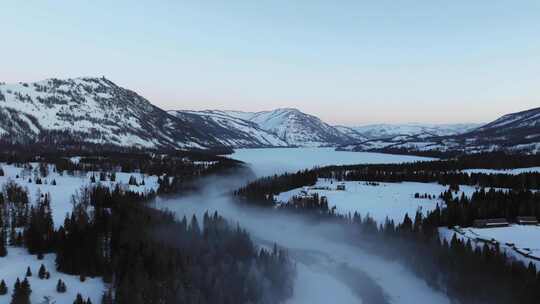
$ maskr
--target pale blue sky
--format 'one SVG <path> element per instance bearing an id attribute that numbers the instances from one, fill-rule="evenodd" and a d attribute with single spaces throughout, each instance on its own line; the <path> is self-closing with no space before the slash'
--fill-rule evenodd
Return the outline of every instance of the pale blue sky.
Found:
<path id="1" fill-rule="evenodd" d="M 424 1 L 387 0 L 371 1 L 266 0 L 236 1 L 141 1 L 61 1 L 27 0 L 23 1 L 0 1 L 0 51 L 1 59 L 0 82 L 34 81 L 52 77 L 105 76 L 121 85 L 134 90 L 165 109 L 235 109 L 252 111 L 283 107 L 295 107 L 331 122 L 351 125 L 378 122 L 485 122 L 509 112 L 540 106 L 540 1 L 457 0 L 453 1 L 428 0 Z"/>

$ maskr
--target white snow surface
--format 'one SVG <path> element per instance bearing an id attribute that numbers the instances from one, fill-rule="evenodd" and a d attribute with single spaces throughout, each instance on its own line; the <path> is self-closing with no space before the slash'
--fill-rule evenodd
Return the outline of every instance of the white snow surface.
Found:
<path id="1" fill-rule="evenodd" d="M 45 296 L 51 297 L 51 303 L 64 304 L 74 303 L 73 302 L 79 292 L 85 300 L 90 296 L 92 303 L 100 303 L 102 294 L 106 289 L 106 285 L 101 278 L 95 278 L 87 277 L 85 282 L 81 282 L 78 276 L 69 275 L 56 271 L 55 260 L 55 254 L 45 254 L 43 260 L 38 260 L 36 255 L 30 255 L 25 248 L 8 247 L 8 256 L 0 258 L 0 280 L 3 279 L 8 287 L 8 294 L 0 297 L 0 304 L 6 304 L 10 303 L 14 285 L 17 278 L 24 281 L 27 267 L 30 267 L 33 275 L 28 278 L 32 292 L 30 297 L 31 303 L 42 303 Z M 50 279 L 46 280 L 42 280 L 38 278 L 38 270 L 42 263 L 50 274 Z M 66 293 L 56 293 L 56 285 L 59 279 L 65 282 L 67 289 Z"/>
<path id="2" fill-rule="evenodd" d="M 413 219 L 417 210 L 421 210 L 425 214 L 435 208 L 437 204 L 441 205 L 444 203 L 437 197 L 448 188 L 439 184 L 431 183 L 404 182 L 398 183 L 379 183 L 379 186 L 368 185 L 364 182 L 351 181 L 345 182 L 339 182 L 329 179 L 319 179 L 314 187 L 307 187 L 294 189 L 277 195 L 276 199 L 278 203 L 287 203 L 294 195 L 299 195 L 301 191 L 305 190 L 309 193 L 317 193 L 328 198 L 328 204 L 330 208 L 336 206 L 336 213 L 345 214 L 357 212 L 364 216 L 368 215 L 379 223 L 383 223 L 387 217 L 397 223 L 401 223 L 406 213 Z M 468 197 L 475 191 L 474 187 L 466 186 L 460 186 L 460 192 L 457 194 L 465 193 Z M 428 194 L 436 198 L 430 199 L 423 199 L 413 197 L 417 192 L 421 194 Z M 346 187 L 345 191 L 336 190 L 336 186 L 343 183 Z M 320 190 L 315 188 L 330 188 L 330 190 Z"/>

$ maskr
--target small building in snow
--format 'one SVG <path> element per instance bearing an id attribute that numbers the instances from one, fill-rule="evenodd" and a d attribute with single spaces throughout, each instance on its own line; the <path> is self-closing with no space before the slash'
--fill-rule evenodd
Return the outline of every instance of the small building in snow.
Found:
<path id="1" fill-rule="evenodd" d="M 533 216 L 519 216 L 516 218 L 516 222 L 520 225 L 538 225 L 538 223 L 539 223 L 537 218 Z"/>
<path id="2" fill-rule="evenodd" d="M 505 227 L 509 226 L 509 224 L 507 220 L 503 218 L 497 218 L 493 219 L 478 219 L 473 221 L 473 226 L 477 228 L 490 228 L 501 227 Z"/>
<path id="3" fill-rule="evenodd" d="M 340 183 L 342 184 L 337 185 L 336 190 L 341 191 L 345 191 L 346 189 L 346 187 L 344 183 Z"/>

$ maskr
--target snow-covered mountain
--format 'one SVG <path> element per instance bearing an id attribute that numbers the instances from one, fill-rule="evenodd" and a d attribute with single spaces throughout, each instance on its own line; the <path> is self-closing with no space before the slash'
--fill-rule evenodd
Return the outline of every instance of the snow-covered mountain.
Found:
<path id="1" fill-rule="evenodd" d="M 499 148 L 517 150 L 540 151 L 540 107 L 505 115 L 494 121 L 464 134 L 458 135 L 453 138 L 445 139 L 469 147 L 474 147 Z"/>
<path id="2" fill-rule="evenodd" d="M 335 128 L 345 135 L 352 139 L 352 143 L 358 143 L 366 141 L 370 139 L 370 137 L 368 137 L 364 134 L 362 132 L 358 131 L 353 127 L 350 127 L 338 125 L 333 127 L 335 127 Z"/>
<path id="3" fill-rule="evenodd" d="M 416 136 L 420 135 L 425 137 L 436 136 L 446 136 L 459 134 L 467 132 L 481 126 L 481 124 L 470 123 L 448 124 L 432 124 L 410 123 L 404 124 L 374 124 L 352 127 L 343 127 L 353 130 L 368 139 L 383 139 L 401 135 L 412 136 Z"/>
<path id="4" fill-rule="evenodd" d="M 450 135 L 426 136 L 421 134 L 417 135 L 397 135 L 393 137 L 369 140 L 361 143 L 345 145 L 339 149 L 354 151 L 386 151 L 405 150 L 412 152 L 440 151 L 445 152 L 452 151 L 473 152 L 504 150 L 536 153 L 540 152 L 540 108 L 536 108 L 520 112 L 505 115 L 498 119 L 485 125 L 460 134 Z"/>
<path id="5" fill-rule="evenodd" d="M 318 117 L 304 113 L 297 109 L 291 108 L 281 108 L 276 110 L 257 112 L 225 111 L 231 116 L 254 122 L 263 129 L 274 134 L 292 146 L 334 146 L 350 142 L 353 139 L 341 132 L 336 128 L 324 122 Z"/>
<path id="6" fill-rule="evenodd" d="M 182 118 L 186 115 L 195 115 L 201 118 L 207 124 L 204 129 L 210 130 L 217 140 L 224 145 L 235 148 L 240 147 L 283 147 L 288 146 L 287 142 L 281 139 L 276 135 L 265 130 L 255 123 L 251 121 L 232 116 L 223 111 L 210 110 L 204 111 L 169 111 L 169 113 L 177 117 Z"/>
<path id="7" fill-rule="evenodd" d="M 2 141 L 22 143 L 39 143 L 57 145 L 82 144 L 94 144 L 124 147 L 190 149 L 203 149 L 219 147 L 223 144 L 210 133 L 201 128 L 207 125 L 199 116 L 186 114 L 181 117 L 176 117 L 153 105 L 149 101 L 132 91 L 120 87 L 105 78 L 76 78 L 67 80 L 51 79 L 34 83 L 0 84 L 0 137 Z"/>

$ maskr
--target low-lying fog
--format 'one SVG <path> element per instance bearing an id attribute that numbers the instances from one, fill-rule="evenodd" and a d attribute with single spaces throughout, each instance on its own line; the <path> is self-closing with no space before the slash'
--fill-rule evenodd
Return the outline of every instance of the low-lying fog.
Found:
<path id="1" fill-rule="evenodd" d="M 200 193 L 176 198 L 160 199 L 155 203 L 157 208 L 167 209 L 176 213 L 178 217 L 196 215 L 201 217 L 203 213 L 216 211 L 229 220 L 239 222 L 242 227 L 248 230 L 256 243 L 261 246 L 270 246 L 275 243 L 287 249 L 292 259 L 296 262 L 298 273 L 293 297 L 288 303 L 323 303 L 450 303 L 445 295 L 430 288 L 426 284 L 400 265 L 363 252 L 359 248 L 349 244 L 337 227 L 330 224 L 317 224 L 309 223 L 298 216 L 278 214 L 272 211 L 241 207 L 233 203 L 228 190 L 239 188 L 253 175 L 239 175 L 235 178 L 208 178 L 202 182 L 206 186 Z"/>

